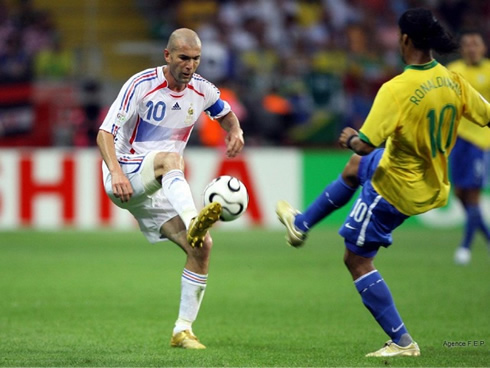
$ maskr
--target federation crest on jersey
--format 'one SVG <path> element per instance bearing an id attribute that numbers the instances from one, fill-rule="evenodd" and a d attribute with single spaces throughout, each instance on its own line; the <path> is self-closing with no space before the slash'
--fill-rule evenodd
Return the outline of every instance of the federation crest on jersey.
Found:
<path id="1" fill-rule="evenodd" d="M 187 116 L 185 122 L 187 124 L 192 124 L 193 122 L 193 116 L 194 112 L 192 104 L 191 105 L 187 111 Z"/>

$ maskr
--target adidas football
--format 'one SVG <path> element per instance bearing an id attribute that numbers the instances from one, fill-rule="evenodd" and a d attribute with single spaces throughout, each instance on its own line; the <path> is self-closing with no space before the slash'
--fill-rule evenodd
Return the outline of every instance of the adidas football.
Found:
<path id="1" fill-rule="evenodd" d="M 203 194 L 205 206 L 212 202 L 217 202 L 221 204 L 222 208 L 222 212 L 220 220 L 226 222 L 235 220 L 245 212 L 248 206 L 249 198 L 247 190 L 244 184 L 238 179 L 232 176 L 224 175 L 214 179 L 205 187 Z"/>

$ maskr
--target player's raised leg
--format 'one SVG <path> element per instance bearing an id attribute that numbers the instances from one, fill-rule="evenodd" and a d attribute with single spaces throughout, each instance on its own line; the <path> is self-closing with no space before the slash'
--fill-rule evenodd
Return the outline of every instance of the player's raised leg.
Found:
<path id="1" fill-rule="evenodd" d="M 361 156 L 356 155 L 352 155 L 341 174 L 337 179 L 330 183 L 314 201 L 309 206 L 304 213 L 298 214 L 295 218 L 295 227 L 301 231 L 306 232 L 320 221 L 331 213 L 347 204 L 355 193 L 360 184 L 358 176 L 359 168 L 361 160 Z"/>
<path id="2" fill-rule="evenodd" d="M 183 159 L 178 153 L 169 153 L 159 152 L 156 156 L 154 162 L 154 174 L 156 179 L 161 181 L 164 194 L 172 206 L 178 213 L 188 231 L 188 235 L 187 239 L 190 245 L 194 247 L 202 247 L 205 236 L 214 223 L 218 221 L 221 213 L 221 205 L 218 203 L 212 203 L 204 208 L 198 213 L 195 205 L 190 187 L 184 175 L 184 164 Z"/>
<path id="3" fill-rule="evenodd" d="M 279 219 L 286 227 L 286 240 L 291 246 L 298 247 L 302 246 L 306 238 L 308 231 L 324 218 L 334 211 L 348 203 L 358 188 L 360 183 L 358 175 L 361 157 L 357 155 L 352 155 L 340 176 L 326 187 L 322 192 L 309 206 L 304 213 L 294 209 L 287 201 L 278 201 L 276 208 L 276 213 Z"/>
<path id="4" fill-rule="evenodd" d="M 187 229 L 189 227 L 191 220 L 197 216 L 197 210 L 195 205 L 190 187 L 184 175 L 184 164 L 183 159 L 178 153 L 171 153 L 159 152 L 156 156 L 154 162 L 154 176 L 161 182 L 164 195 L 168 200 L 179 215 Z"/>

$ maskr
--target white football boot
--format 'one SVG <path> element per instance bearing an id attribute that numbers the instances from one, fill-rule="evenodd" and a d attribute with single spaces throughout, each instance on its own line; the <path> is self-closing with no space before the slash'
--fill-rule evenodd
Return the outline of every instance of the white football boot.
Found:
<path id="1" fill-rule="evenodd" d="M 454 255 L 454 262 L 459 265 L 467 265 L 470 263 L 471 259 L 471 252 L 468 248 L 460 247 L 456 250 L 456 251 Z"/>
<path id="2" fill-rule="evenodd" d="M 276 213 L 281 223 L 285 225 L 287 231 L 286 235 L 286 239 L 288 244 L 294 247 L 301 247 L 306 239 L 306 233 L 296 228 L 294 224 L 295 216 L 300 213 L 292 207 L 288 202 L 281 200 L 277 202 L 276 209 Z"/>

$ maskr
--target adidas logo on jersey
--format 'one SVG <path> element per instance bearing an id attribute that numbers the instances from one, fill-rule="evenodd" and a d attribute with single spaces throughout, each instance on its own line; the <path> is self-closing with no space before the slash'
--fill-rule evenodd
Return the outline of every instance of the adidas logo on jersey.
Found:
<path id="1" fill-rule="evenodd" d="M 172 110 L 181 110 L 181 108 L 178 103 L 179 102 L 177 102 L 173 105 Z"/>

